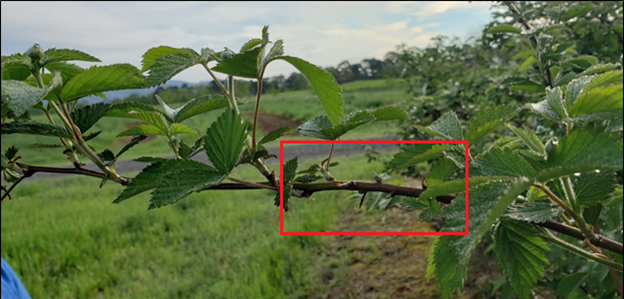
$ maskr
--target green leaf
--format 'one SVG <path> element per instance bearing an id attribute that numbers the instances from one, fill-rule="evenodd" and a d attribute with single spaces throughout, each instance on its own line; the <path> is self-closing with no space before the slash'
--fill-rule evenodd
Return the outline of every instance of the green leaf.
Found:
<path id="1" fill-rule="evenodd" d="M 145 83 L 145 87 L 153 87 L 164 83 L 182 71 L 197 64 L 197 55 L 189 51 L 182 51 L 184 52 L 179 52 L 163 55 L 155 59 L 149 68 L 149 74 Z M 144 58 L 144 69 L 145 67 L 145 56 Z"/>
<path id="2" fill-rule="evenodd" d="M 600 87 L 581 94 L 573 105 L 569 110 L 570 117 L 576 117 L 603 112 L 612 111 L 622 116 L 623 102 L 623 85 L 619 84 L 620 85 L 615 85 Z"/>
<path id="3" fill-rule="evenodd" d="M 585 75 L 590 75 L 609 71 L 617 69 L 617 65 L 613 64 L 597 64 L 587 69 L 580 74 Z"/>
<path id="4" fill-rule="evenodd" d="M 544 278 L 544 270 L 549 264 L 546 254 L 550 251 L 545 241 L 539 237 L 540 230 L 531 225 L 511 220 L 507 221 L 501 221 L 496 227 L 493 232 L 494 246 L 494 251 L 499 264 L 505 275 L 507 280 L 520 298 L 527 299 L 531 297 L 531 289 L 536 283 L 538 278 Z"/>
<path id="5" fill-rule="evenodd" d="M 438 203 L 435 199 L 430 199 L 429 202 L 429 207 L 420 212 L 419 219 L 420 221 L 424 221 L 426 222 L 431 221 L 442 214 L 442 210 Z"/>
<path id="6" fill-rule="evenodd" d="M 585 87 L 585 91 L 590 91 L 596 88 L 606 86 L 613 84 L 622 83 L 623 81 L 623 71 L 613 71 L 601 74 L 597 76 L 593 77 L 587 77 L 592 80 Z"/>
<path id="7" fill-rule="evenodd" d="M 412 144 L 407 146 L 401 151 L 395 154 L 390 162 L 386 166 L 386 171 L 394 171 L 405 168 L 415 164 L 440 157 L 442 154 L 442 152 L 449 146 L 444 144 L 442 145 L 428 144 Z"/>
<path id="8" fill-rule="evenodd" d="M 584 129 L 573 130 L 568 136 L 562 138 L 557 145 L 548 151 L 548 157 L 546 168 L 537 174 L 536 178 L 542 183 L 561 176 L 598 170 L 603 171 L 612 171 L 622 169 L 623 162 L 622 151 L 623 153 L 622 139 L 613 134 L 605 133 L 602 127 L 595 126 Z"/>
<path id="9" fill-rule="evenodd" d="M 293 181 L 297 172 L 296 172 L 298 165 L 298 157 L 293 157 L 295 158 L 291 159 L 284 164 L 283 171 L 284 171 L 283 178 L 285 183 L 289 183 Z"/>
<path id="10" fill-rule="evenodd" d="M 424 209 L 429 207 L 429 205 L 428 201 L 424 200 L 416 199 L 417 198 L 404 197 L 401 202 L 401 207 L 406 210 L 410 211 L 411 210 L 419 210 Z"/>
<path id="11" fill-rule="evenodd" d="M 276 129 L 262 138 L 258 143 L 258 145 L 266 144 L 267 143 L 277 139 L 286 134 L 294 132 L 295 131 L 291 128 L 287 126 Z"/>
<path id="12" fill-rule="evenodd" d="M 594 9 L 593 5 L 586 5 L 588 6 L 583 6 L 566 10 L 561 17 L 562 22 L 566 22 L 571 19 L 575 17 L 581 16 L 586 14 Z"/>
<path id="13" fill-rule="evenodd" d="M 563 98 L 561 88 L 557 86 L 555 89 L 546 91 L 546 100 L 536 103 L 532 104 L 528 104 L 528 107 L 538 113 L 546 117 L 555 121 L 560 121 L 568 117 L 566 109 L 565 110 L 566 105 Z"/>
<path id="14" fill-rule="evenodd" d="M 505 24 L 500 24 L 488 30 L 487 29 L 487 33 L 511 33 L 520 34 L 521 32 L 521 30 L 511 25 Z"/>
<path id="15" fill-rule="evenodd" d="M 531 56 L 537 55 L 536 54 L 535 50 L 531 49 L 520 52 L 512 57 L 514 59 L 516 59 Z"/>
<path id="16" fill-rule="evenodd" d="M 590 172 L 577 176 L 571 176 L 574 191 L 581 206 L 588 206 L 603 203 L 611 197 L 611 193 L 615 190 L 616 178 L 614 172 L 602 172 L 598 173 L 594 172 Z"/>
<path id="17" fill-rule="evenodd" d="M 469 215 L 470 213 L 469 235 L 455 236 L 439 236 L 430 254 L 430 263 L 427 271 L 429 276 L 433 272 L 440 287 L 443 297 L 448 298 L 456 289 L 462 285 L 466 275 L 467 265 L 473 250 L 487 231 L 502 214 L 510 203 L 522 192 L 531 185 L 530 180 L 520 179 L 511 183 L 507 181 L 493 181 L 470 188 Z M 446 232 L 461 232 L 465 231 L 466 220 L 465 215 L 466 211 L 464 198 L 458 197 L 445 209 L 446 222 L 441 231 Z"/>
<path id="18" fill-rule="evenodd" d="M 520 66 L 518 69 L 519 72 L 521 72 L 525 70 L 525 69 L 533 64 L 537 61 L 535 57 L 534 56 L 530 56 L 532 57 L 527 58 Z"/>
<path id="19" fill-rule="evenodd" d="M 144 135 L 140 135 L 136 137 L 135 137 L 120 150 L 115 156 L 115 158 L 118 158 L 124 153 L 132 147 L 136 145 L 140 142 L 147 138 L 148 137 Z"/>
<path id="20" fill-rule="evenodd" d="M 74 77 L 84 71 L 84 69 L 74 64 L 63 62 L 53 62 L 51 63 L 47 63 L 45 67 L 47 69 L 52 73 L 55 71 L 59 71 L 61 75 L 63 82 L 67 82 Z"/>
<path id="21" fill-rule="evenodd" d="M 577 74 L 573 73 L 568 73 L 563 76 L 555 80 L 555 81 L 553 84 L 554 87 L 557 87 L 562 86 L 569 83 L 572 80 L 576 78 Z"/>
<path id="22" fill-rule="evenodd" d="M 29 148 L 60 148 L 64 146 L 61 144 L 48 144 L 38 143 L 34 143 L 29 145 Z"/>
<path id="23" fill-rule="evenodd" d="M 482 139 L 487 134 L 499 126 L 507 119 L 516 114 L 516 108 L 511 105 L 506 105 L 504 106 L 497 106 L 489 107 L 479 112 L 470 122 L 466 130 L 465 138 L 469 141 L 470 146 L 472 146 Z"/>
<path id="24" fill-rule="evenodd" d="M 508 218 L 525 222 L 538 223 L 542 223 L 556 218 L 563 213 L 563 209 L 561 209 L 558 205 L 547 202 L 524 202 L 516 204 L 510 206 L 504 216 Z"/>
<path id="25" fill-rule="evenodd" d="M 586 277 L 587 277 L 588 273 L 584 272 L 580 272 L 582 273 L 577 273 L 567 274 L 559 283 L 557 287 L 556 294 L 564 298 L 570 298 L 575 292 L 578 287 L 582 284 Z"/>
<path id="26" fill-rule="evenodd" d="M 103 117 L 107 114 L 110 108 L 110 104 L 104 103 L 98 103 L 89 105 L 73 111 L 71 113 L 71 117 L 74 123 L 80 130 L 80 132 L 84 134 L 86 132 L 96 123 Z"/>
<path id="27" fill-rule="evenodd" d="M 264 65 L 268 64 L 271 61 L 275 59 L 284 54 L 283 40 L 277 40 L 264 59 Z"/>
<path id="28" fill-rule="evenodd" d="M 521 138 L 528 147 L 533 151 L 542 155 L 546 154 L 545 153 L 545 147 L 534 132 L 524 128 L 523 129 L 517 128 L 507 123 L 507 127 L 513 131 L 517 136 Z"/>
<path id="29" fill-rule="evenodd" d="M 571 59 L 565 61 L 560 65 L 563 67 L 567 67 L 585 69 L 589 68 L 594 65 L 595 65 L 599 62 L 597 58 L 593 56 L 585 55 L 586 56 L 581 56 Z"/>
<path id="30" fill-rule="evenodd" d="M 27 111 L 34 105 L 41 101 L 48 93 L 47 89 L 38 88 L 21 81 L 11 80 L 1 80 L 1 92 L 2 102 L 7 104 L 15 116 L 19 117 Z"/>
<path id="31" fill-rule="evenodd" d="M 297 132 L 302 135 L 316 138 L 325 139 L 331 139 L 332 136 L 327 136 L 321 132 L 324 130 L 332 130 L 333 126 L 329 118 L 325 115 L 322 115 L 304 123 L 297 128 Z"/>
<path id="32" fill-rule="evenodd" d="M 426 127 L 415 125 L 418 129 L 422 131 L 433 135 L 443 139 L 444 140 L 463 140 L 463 136 L 460 123 L 455 112 L 451 111 L 444 114 L 430 125 Z"/>
<path id="33" fill-rule="evenodd" d="M 152 193 L 152 197 L 150 201 L 149 209 L 159 208 L 165 205 L 172 204 L 189 195 L 190 194 L 211 186 L 220 184 L 225 177 L 225 175 L 214 168 L 205 164 L 191 160 L 171 160 L 174 162 L 165 162 L 161 168 L 164 175 Z"/>
<path id="34" fill-rule="evenodd" d="M 108 91 L 128 89 L 137 89 L 142 87 L 144 80 L 140 75 L 137 68 L 129 64 L 116 64 L 107 66 L 94 66 L 87 69 L 83 72 L 75 76 L 63 86 L 61 97 L 66 103 L 83 97 L 102 92 Z"/>
<path id="35" fill-rule="evenodd" d="M 426 178 L 426 186 L 429 188 L 436 186 L 450 178 L 455 172 L 458 168 L 452 160 L 446 158 L 442 158 L 433 164 Z"/>
<path id="36" fill-rule="evenodd" d="M 197 98 L 192 99 L 181 107 L 177 109 L 173 117 L 174 122 L 179 123 L 189 118 L 211 111 L 219 109 L 228 107 L 229 103 L 226 97 L 222 95 L 204 95 Z"/>
<path id="37" fill-rule="evenodd" d="M 66 138 L 73 138 L 69 131 L 62 127 L 50 124 L 29 120 L 23 121 L 19 120 L 14 122 L 6 123 L 1 125 L 1 135 L 20 134 L 26 134 L 48 136 L 52 136 Z"/>
<path id="38" fill-rule="evenodd" d="M 306 77 L 320 101 L 333 125 L 339 125 L 344 115 L 343 109 L 344 107 L 344 101 L 342 95 L 342 90 L 335 80 L 332 75 L 322 69 L 303 60 L 295 57 L 287 56 L 282 56 L 276 59 L 281 59 L 287 61 L 301 72 Z"/>
<path id="39" fill-rule="evenodd" d="M 406 120 L 407 118 L 407 113 L 402 109 L 398 107 L 390 106 L 386 107 L 379 108 L 371 112 L 371 113 L 375 119 L 375 121 L 381 121 L 402 120 Z"/>
<path id="40" fill-rule="evenodd" d="M 173 136 L 173 135 L 182 133 L 200 135 L 198 132 L 191 128 L 183 124 L 177 123 L 173 123 L 169 129 L 169 136 Z"/>
<path id="41" fill-rule="evenodd" d="M 116 117 L 138 119 L 142 119 L 143 115 L 138 114 L 144 112 L 153 112 L 162 114 L 166 119 L 168 117 L 158 110 L 151 106 L 143 103 L 135 102 L 129 102 L 123 102 L 112 104 L 108 113 L 107 112 L 107 116 L 112 117 Z M 172 122 L 174 121 L 169 118 L 168 121 Z"/>
<path id="42" fill-rule="evenodd" d="M 143 66 L 140 72 L 142 73 L 150 69 L 157 59 L 170 54 L 175 54 L 180 53 L 187 54 L 192 56 L 193 52 L 188 49 L 181 48 L 177 48 L 166 46 L 160 46 L 158 47 L 151 48 L 143 55 L 142 66 Z"/>
<path id="43" fill-rule="evenodd" d="M 53 62 L 64 61 L 78 61 L 97 62 L 101 62 L 99 59 L 88 54 L 77 50 L 69 49 L 61 49 L 51 48 L 45 51 L 45 63 L 46 65 Z"/>
<path id="44" fill-rule="evenodd" d="M 240 53 L 250 50 L 262 44 L 262 39 L 255 38 L 250 40 L 242 46 L 239 52 Z"/>
<path id="45" fill-rule="evenodd" d="M 215 71 L 227 74 L 233 76 L 256 79 L 260 78 L 260 70 L 258 67 L 258 60 L 262 61 L 263 57 L 259 57 L 264 47 L 258 47 L 238 54 L 235 54 L 231 57 L 220 62 L 212 69 Z"/>
<path id="46" fill-rule="evenodd" d="M 599 217 L 603 207 L 602 204 L 595 204 L 597 205 L 588 206 L 584 208 L 582 214 L 585 221 L 590 224 L 593 224 L 598 218 Z"/>
<path id="47" fill-rule="evenodd" d="M 473 161 L 470 166 L 470 177 L 516 177 L 521 176 L 532 177 L 536 174 L 536 170 L 532 168 L 530 164 L 516 152 L 506 146 L 505 148 L 493 148 Z"/>
<path id="48" fill-rule="evenodd" d="M 591 81 L 593 77 L 589 76 L 585 76 L 575 79 L 568 83 L 566 87 L 565 96 L 566 108 L 568 109 L 572 106 L 579 96 L 584 90 L 585 86 Z"/>
<path id="49" fill-rule="evenodd" d="M 325 115 L 319 116 L 303 124 L 297 128 L 297 132 L 303 135 L 313 137 L 329 140 L 335 140 L 349 131 L 373 121 L 376 119 L 368 112 L 364 111 L 358 111 L 347 116 L 342 123 L 335 126 L 332 126 L 330 119 Z"/>
<path id="50" fill-rule="evenodd" d="M 309 183 L 311 183 L 318 180 L 323 179 L 323 176 L 312 175 L 310 174 L 305 174 L 305 175 L 297 177 L 294 181 L 294 182 L 298 182 L 306 184 Z"/>
<path id="51" fill-rule="evenodd" d="M 29 67 L 23 62 L 23 58 L 21 59 L 17 58 L 11 59 L 4 61 L 4 57 L 8 56 L 2 56 L 3 58 L 0 75 L 2 80 L 12 80 L 23 81 L 27 79 L 31 74 Z"/>
<path id="52" fill-rule="evenodd" d="M 111 166 L 116 160 L 116 158 L 113 152 L 108 149 L 106 149 L 102 152 L 97 154 L 98 157 L 103 161 L 105 166 Z"/>
<path id="53" fill-rule="evenodd" d="M 243 144 L 246 137 L 245 125 L 242 122 L 240 116 L 232 109 L 227 109 L 207 130 L 205 138 L 204 147 L 211 161 L 217 170 L 223 174 L 228 174 L 234 167 L 240 155 Z"/>
<path id="54" fill-rule="evenodd" d="M 8 147 L 5 152 L 4 155 L 6 159 L 11 160 L 16 157 L 17 153 L 19 150 L 19 148 L 14 145 L 13 145 L 9 147 Z"/>
<path id="55" fill-rule="evenodd" d="M 163 131 L 163 130 L 153 125 L 139 125 L 124 131 L 118 134 L 117 137 L 129 136 L 148 135 L 155 135 L 168 136 L 168 129 L 167 131 Z"/>

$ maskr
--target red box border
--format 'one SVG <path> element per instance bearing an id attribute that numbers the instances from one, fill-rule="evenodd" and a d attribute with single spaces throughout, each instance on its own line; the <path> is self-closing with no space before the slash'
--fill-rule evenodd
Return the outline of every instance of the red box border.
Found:
<path id="1" fill-rule="evenodd" d="M 467 140 L 378 140 L 280 140 L 280 190 L 283 190 L 283 174 L 284 156 L 283 154 L 284 144 L 375 144 L 463 144 L 465 149 L 465 193 L 466 221 L 465 232 L 284 232 L 284 220 L 283 197 L 283 193 L 280 192 L 280 235 L 469 235 L 469 170 L 469 144 Z"/>

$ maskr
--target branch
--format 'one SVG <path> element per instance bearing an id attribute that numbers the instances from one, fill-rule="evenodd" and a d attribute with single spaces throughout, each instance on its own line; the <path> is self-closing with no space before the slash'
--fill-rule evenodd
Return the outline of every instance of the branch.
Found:
<path id="1" fill-rule="evenodd" d="M 72 168 L 49 167 L 41 166 L 36 166 L 23 163 L 17 162 L 17 165 L 25 170 L 24 174 L 22 178 L 26 178 L 31 176 L 38 172 L 56 173 L 69 174 L 79 174 L 99 178 L 103 179 L 108 176 L 104 173 L 95 171 L 80 167 Z M 122 177 L 124 180 L 118 183 L 126 187 L 132 180 L 132 178 Z"/>
<path id="2" fill-rule="evenodd" d="M 584 241 L 586 238 L 580 230 L 574 227 L 569 226 L 562 223 L 557 222 L 553 221 L 549 221 L 542 223 L 535 223 L 535 224 L 566 235 L 570 236 L 579 240 Z M 591 244 L 608 250 L 622 255 L 624 251 L 623 244 L 610 239 L 604 236 L 599 234 L 595 234 L 595 238 L 593 240 L 589 240 Z"/>
<path id="3" fill-rule="evenodd" d="M 386 184 L 381 184 L 376 182 L 356 181 L 345 181 L 335 180 L 329 182 L 305 184 L 296 182 L 293 184 L 293 188 L 305 191 L 309 194 L 319 191 L 340 190 L 349 190 L 365 192 L 377 192 L 392 193 L 395 195 L 399 195 L 413 197 L 419 197 L 424 190 L 419 188 L 415 188 L 406 186 L 401 186 Z M 437 201 L 448 204 L 455 198 L 455 196 L 449 195 L 435 197 Z"/>

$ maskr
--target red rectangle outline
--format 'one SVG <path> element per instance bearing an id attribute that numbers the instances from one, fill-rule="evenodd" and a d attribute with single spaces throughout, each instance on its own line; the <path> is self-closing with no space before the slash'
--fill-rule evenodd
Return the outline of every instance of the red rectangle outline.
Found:
<path id="1" fill-rule="evenodd" d="M 283 190 L 283 179 L 284 153 L 283 155 L 284 144 L 375 144 L 463 144 L 465 149 L 465 213 L 466 217 L 465 232 L 284 232 L 284 224 L 283 193 L 280 191 L 280 235 L 469 235 L 469 148 L 469 144 L 467 140 L 337 140 L 333 141 L 329 140 L 280 140 L 280 190 Z"/>

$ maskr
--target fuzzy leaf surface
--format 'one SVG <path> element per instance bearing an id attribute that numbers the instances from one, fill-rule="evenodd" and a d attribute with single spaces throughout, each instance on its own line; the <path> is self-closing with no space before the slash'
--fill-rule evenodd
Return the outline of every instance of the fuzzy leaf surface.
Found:
<path id="1" fill-rule="evenodd" d="M 260 76 L 260 70 L 258 67 L 258 60 L 263 58 L 259 56 L 264 48 L 258 47 L 238 54 L 234 54 L 229 58 L 222 61 L 212 69 L 215 71 L 227 74 L 228 75 L 247 78 L 258 79 Z"/>
<path id="2" fill-rule="evenodd" d="M 205 95 L 195 98 L 188 102 L 183 106 L 177 109 L 176 113 L 173 117 L 174 122 L 179 123 L 189 118 L 211 111 L 220 109 L 228 107 L 229 103 L 226 97 L 221 95 Z"/>
<path id="3" fill-rule="evenodd" d="M 426 127 L 416 125 L 417 128 L 422 131 L 433 135 L 443 139 L 444 140 L 463 140 L 463 136 L 460 123 L 455 112 L 451 111 L 444 114 L 430 125 Z"/>
<path id="4" fill-rule="evenodd" d="M 536 283 L 538 278 L 544 277 L 544 270 L 549 264 L 546 254 L 550 251 L 546 243 L 539 236 L 540 233 L 538 229 L 531 225 L 511 220 L 505 220 L 500 222 L 493 232 L 494 245 L 494 252 L 501 268 L 505 274 L 508 281 L 518 296 L 523 299 L 528 299 L 531 295 L 531 289 Z"/>
<path id="5" fill-rule="evenodd" d="M 182 71 L 196 64 L 196 57 L 191 51 L 186 51 L 182 52 L 178 52 L 164 55 L 156 58 L 149 68 L 149 75 L 145 83 L 146 87 L 153 87 L 164 83 Z"/>
<path id="6" fill-rule="evenodd" d="M 45 136 L 50 136 L 68 138 L 73 138 L 69 131 L 62 127 L 46 123 L 36 121 L 28 120 L 23 121 L 21 120 L 7 123 L 1 125 L 1 135 L 20 134 L 40 135 Z"/>
<path id="7" fill-rule="evenodd" d="M 269 133 L 261 139 L 258 143 L 258 145 L 266 144 L 267 143 L 275 140 L 279 138 L 288 133 L 290 133 L 294 132 L 294 130 L 288 126 L 284 126 L 284 127 L 279 128 Z"/>
<path id="8" fill-rule="evenodd" d="M 521 221 L 526 222 L 538 223 L 542 223 L 556 218 L 563 213 L 563 209 L 555 204 L 551 204 L 548 202 L 522 202 L 524 203 L 515 204 L 510 206 L 504 216 L 512 219 Z"/>
<path id="9" fill-rule="evenodd" d="M 489 107 L 479 112 L 470 122 L 466 130 L 465 137 L 469 142 L 469 145 L 473 145 L 482 139 L 487 134 L 498 127 L 500 125 L 508 118 L 515 114 L 516 108 L 510 104 L 505 106 L 499 106 Z"/>
<path id="10" fill-rule="evenodd" d="M 393 171 L 405 168 L 418 163 L 439 157 L 441 156 L 445 148 L 447 148 L 447 145 L 423 144 L 410 144 L 401 151 L 395 154 L 390 162 L 386 166 L 386 170 L 391 170 Z"/>
<path id="11" fill-rule="evenodd" d="M 9 109 L 18 117 L 23 114 L 34 105 L 41 101 L 47 94 L 47 89 L 39 88 L 30 85 L 24 82 L 15 80 L 1 80 L 1 92 L 2 102 L 7 104 Z"/>
<path id="12" fill-rule="evenodd" d="M 74 123 L 80 130 L 80 132 L 84 134 L 86 132 L 96 123 L 103 117 L 107 114 L 110 108 L 110 104 L 104 103 L 95 103 L 97 104 L 92 104 L 73 111 L 70 114 L 72 119 Z"/>

